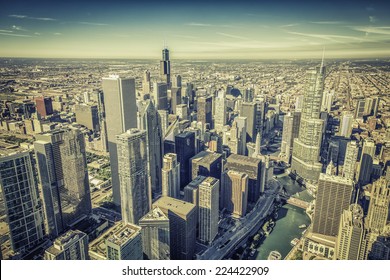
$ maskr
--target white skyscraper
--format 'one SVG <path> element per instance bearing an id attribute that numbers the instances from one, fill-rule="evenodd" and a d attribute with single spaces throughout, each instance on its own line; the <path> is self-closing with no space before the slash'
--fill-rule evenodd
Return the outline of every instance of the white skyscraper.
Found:
<path id="1" fill-rule="evenodd" d="M 136 103 L 135 80 L 134 78 L 121 78 L 116 75 L 112 75 L 107 78 L 103 78 L 103 88 L 105 104 L 106 121 L 108 145 L 110 156 L 111 174 L 112 178 L 113 200 L 116 206 L 120 206 L 121 199 L 120 196 L 119 178 L 118 171 L 118 162 L 116 142 L 116 135 L 120 134 L 131 128 L 137 128 L 137 110 Z"/>
<path id="2" fill-rule="evenodd" d="M 353 181 L 354 180 L 354 176 L 355 174 L 357 157 L 358 157 L 359 148 L 356 142 L 355 141 L 351 141 L 347 143 L 346 153 L 344 161 L 342 176 Z"/>
<path id="3" fill-rule="evenodd" d="M 171 197 L 176 198 L 180 198 L 180 165 L 177 161 L 177 155 L 173 153 L 169 153 L 164 155 L 163 159 L 162 178 L 162 195 Z"/>
<path id="4" fill-rule="evenodd" d="M 147 137 L 146 131 L 142 131 L 137 129 L 131 129 L 117 136 L 118 163 L 121 197 L 121 208 L 122 218 L 125 223 L 130 223 L 137 224 L 140 218 L 146 214 L 150 210 L 151 200 L 150 176 L 148 160 Z"/>
<path id="5" fill-rule="evenodd" d="M 339 135 L 342 136 L 346 137 L 350 137 L 352 133 L 352 126 L 354 119 L 354 117 L 352 113 L 346 112 L 344 113 L 343 114 L 340 123 Z"/>
<path id="6" fill-rule="evenodd" d="M 221 131 L 223 126 L 226 124 L 226 105 L 225 94 L 225 90 L 222 89 L 218 91 L 217 96 L 215 99 L 215 109 L 214 122 L 214 126 L 217 131 Z"/>
<path id="7" fill-rule="evenodd" d="M 199 210 L 198 214 L 199 234 L 199 240 L 204 243 L 211 243 L 214 239 L 218 232 L 219 206 L 219 192 L 220 184 L 219 180 L 212 177 L 207 177 L 199 186 Z"/>

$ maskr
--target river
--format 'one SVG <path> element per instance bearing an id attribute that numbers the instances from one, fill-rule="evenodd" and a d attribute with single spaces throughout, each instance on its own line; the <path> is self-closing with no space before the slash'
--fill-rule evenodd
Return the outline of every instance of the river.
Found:
<path id="1" fill-rule="evenodd" d="M 284 259 L 292 248 L 291 241 L 295 238 L 300 238 L 304 229 L 299 229 L 299 225 L 305 224 L 310 225 L 310 219 L 303 209 L 290 205 L 285 205 L 279 209 L 276 224 L 271 234 L 262 241 L 259 246 L 256 259 L 261 260 L 266 260 L 270 252 L 275 250 L 280 252 Z M 289 176 L 281 175 L 278 179 L 285 187 L 288 193 L 301 199 L 306 201 L 310 201 L 313 199 L 305 189 L 291 179 Z"/>

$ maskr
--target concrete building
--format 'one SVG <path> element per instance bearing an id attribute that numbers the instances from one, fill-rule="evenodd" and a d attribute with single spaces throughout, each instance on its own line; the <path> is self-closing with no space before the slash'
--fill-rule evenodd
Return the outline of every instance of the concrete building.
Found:
<path id="1" fill-rule="evenodd" d="M 34 148 L 37 161 L 40 186 L 44 202 L 46 231 L 51 237 L 55 237 L 67 229 L 67 227 L 82 217 L 88 215 L 91 211 L 91 200 L 84 137 L 80 130 L 73 128 L 57 129 L 47 133 L 38 134 L 34 143 Z"/>
<path id="2" fill-rule="evenodd" d="M 356 167 L 359 148 L 356 142 L 355 141 L 351 141 L 347 143 L 347 147 L 344 162 L 342 174 L 342 176 L 351 180 L 354 180 L 355 176 Z"/>
<path id="3" fill-rule="evenodd" d="M 186 131 L 175 136 L 175 152 L 177 156 L 177 160 L 180 165 L 180 188 L 183 189 L 189 182 L 191 177 L 189 173 L 190 167 L 189 159 L 195 155 L 195 132 Z"/>
<path id="4" fill-rule="evenodd" d="M 160 60 L 160 78 L 168 87 L 169 89 L 171 86 L 171 71 L 170 62 L 169 51 L 166 46 L 164 48 L 162 51 L 162 60 Z"/>
<path id="5" fill-rule="evenodd" d="M 110 157 L 111 177 L 113 193 L 113 201 L 119 210 L 120 208 L 120 201 L 121 203 L 118 168 L 118 162 L 116 142 L 116 135 L 123 133 L 129 129 L 137 127 L 137 110 L 136 103 L 135 78 L 121 78 L 116 75 L 112 75 L 107 78 L 103 78 L 103 83 L 102 81 L 104 96 L 104 101 L 106 121 L 108 146 Z"/>
<path id="6" fill-rule="evenodd" d="M 341 260 L 363 260 L 367 259 L 367 247 L 368 243 L 367 236 L 367 231 L 364 225 L 363 215 L 363 210 L 361 206 L 357 204 L 351 204 L 348 210 L 344 210 L 341 216 L 338 235 L 337 234 L 336 253 L 336 259 Z"/>
<path id="7" fill-rule="evenodd" d="M 312 231 L 315 233 L 331 236 L 335 236 L 339 233 L 340 218 L 343 211 L 348 209 L 350 204 L 353 190 L 353 181 L 349 179 L 337 176 L 321 173 L 319 178 L 318 185 Z"/>
<path id="8" fill-rule="evenodd" d="M 197 121 L 202 123 L 204 125 L 209 124 L 211 128 L 213 124 L 212 107 L 212 97 L 210 96 L 206 97 L 202 96 L 197 98 Z"/>
<path id="9" fill-rule="evenodd" d="M 221 185 L 221 200 L 220 209 L 226 209 L 235 218 L 239 218 L 245 216 L 247 208 L 248 194 L 248 190 L 249 176 L 245 173 L 232 170 L 228 170 L 222 174 Z"/>
<path id="10" fill-rule="evenodd" d="M 320 117 L 321 102 L 322 102 L 325 74 L 325 68 L 322 63 L 320 68 L 308 71 L 301 118 L 298 138 L 294 140 L 291 170 L 306 180 L 317 182 L 322 169 L 322 165 L 319 161 L 320 157 L 320 152 L 323 132 L 324 122 Z"/>
<path id="11" fill-rule="evenodd" d="M 256 120 L 257 104 L 254 102 L 243 102 L 240 109 L 240 116 L 246 118 L 246 134 L 247 132 L 246 142 L 253 142 L 255 141 L 256 133 Z"/>
<path id="12" fill-rule="evenodd" d="M 363 185 L 367 184 L 371 182 L 371 178 L 375 153 L 376 147 L 375 143 L 371 138 L 370 140 L 369 138 L 364 140 L 364 142 L 361 156 L 359 166 L 359 170 L 358 179 L 359 183 Z"/>
<path id="13" fill-rule="evenodd" d="M 44 218 L 41 199 L 40 198 L 34 170 L 32 155 L 29 151 L 23 150 L 19 149 L 0 149 L 0 185 L 2 196 L 3 210 L 6 214 L 12 251 L 22 254 L 26 252 L 32 247 L 42 240 L 45 234 L 44 227 Z"/>
<path id="14" fill-rule="evenodd" d="M 41 96 L 35 98 L 36 110 L 39 116 L 44 117 L 46 117 L 53 114 L 53 110 L 52 101 L 51 97 L 47 97 Z"/>
<path id="15" fill-rule="evenodd" d="M 85 233 L 78 230 L 70 230 L 55 239 L 52 246 L 45 250 L 44 257 L 45 260 L 89 260 L 88 249 L 88 237 Z"/>
<path id="16" fill-rule="evenodd" d="M 151 80 L 150 71 L 148 70 L 147 69 L 144 73 L 142 84 L 143 94 L 149 94 L 151 91 Z"/>
<path id="17" fill-rule="evenodd" d="M 141 227 L 137 226 L 133 224 L 127 224 L 122 227 L 116 228 L 112 232 L 107 238 L 105 242 L 106 248 L 106 256 L 108 260 L 143 260 L 142 238 L 141 231 Z"/>
<path id="18" fill-rule="evenodd" d="M 210 176 L 219 179 L 221 178 L 222 166 L 222 155 L 218 153 L 203 151 L 197 154 L 190 159 L 190 164 L 191 180 L 195 179 L 199 175 L 206 176 L 206 177 Z"/>
<path id="19" fill-rule="evenodd" d="M 153 85 L 153 90 L 151 98 L 153 101 L 157 110 L 168 110 L 168 99 L 167 92 L 168 88 L 166 83 L 164 82 L 154 82 Z"/>
<path id="20" fill-rule="evenodd" d="M 169 221 L 168 216 L 164 214 L 160 208 L 156 207 L 139 220 L 139 225 L 142 229 L 142 237 L 143 251 L 146 259 L 153 260 L 170 260 L 170 232 Z"/>
<path id="21" fill-rule="evenodd" d="M 187 104 L 179 104 L 175 106 L 177 107 L 176 108 L 175 112 L 178 117 L 179 115 L 179 119 L 183 120 L 187 120 L 188 118 L 188 108 Z"/>
<path id="22" fill-rule="evenodd" d="M 369 207 L 366 219 L 367 225 L 370 231 L 377 234 L 381 234 L 385 232 L 385 227 L 388 222 L 389 216 L 390 194 L 390 184 L 383 175 L 379 180 L 375 181 L 372 186 L 370 193 L 370 200 Z"/>
<path id="23" fill-rule="evenodd" d="M 131 129 L 117 136 L 117 145 L 118 165 L 121 199 L 121 212 L 124 223 L 129 223 L 138 224 L 139 219 L 146 214 L 150 210 L 151 196 L 150 178 L 148 158 L 147 139 L 146 130 Z"/>
<path id="24" fill-rule="evenodd" d="M 354 117 L 352 113 L 348 112 L 344 112 L 341 119 L 340 124 L 339 135 L 342 136 L 346 137 L 350 137 L 352 133 L 352 126 L 354 119 Z"/>
<path id="25" fill-rule="evenodd" d="M 170 252 L 172 260 L 189 260 L 193 259 L 195 252 L 196 233 L 197 215 L 196 206 L 193 204 L 169 197 L 162 197 L 153 204 L 153 208 L 156 207 L 160 208 L 163 213 L 168 216 L 170 232 Z"/>
<path id="26" fill-rule="evenodd" d="M 187 202 L 189 202 L 195 205 L 195 206 L 199 206 L 199 186 L 206 178 L 205 176 L 201 176 L 199 175 L 188 184 L 184 189 L 184 196 L 183 200 Z"/>
<path id="27" fill-rule="evenodd" d="M 76 103 L 75 107 L 76 122 L 86 127 L 91 130 L 95 131 L 100 131 L 99 116 L 98 106 L 97 105 L 77 104 Z"/>
<path id="28" fill-rule="evenodd" d="M 171 94 L 170 111 L 174 114 L 178 113 L 176 111 L 177 106 L 181 104 L 181 88 L 179 87 L 172 87 L 171 90 Z"/>
<path id="29" fill-rule="evenodd" d="M 173 153 L 169 153 L 164 156 L 163 160 L 162 177 L 162 195 L 171 197 L 176 198 L 180 198 L 180 163 L 177 162 L 177 155 Z"/>
<path id="30" fill-rule="evenodd" d="M 214 127 L 217 131 L 221 131 L 222 129 L 226 124 L 227 114 L 226 115 L 227 110 L 226 101 L 226 94 L 225 90 L 220 90 L 217 92 L 217 96 L 215 99 L 215 106 L 214 123 Z"/>
<path id="31" fill-rule="evenodd" d="M 212 242 L 218 233 L 219 209 L 219 192 L 220 182 L 218 179 L 211 177 L 207 177 L 199 186 L 199 194 L 198 215 L 199 233 L 198 238 L 202 243 L 209 244 Z"/>
<path id="32" fill-rule="evenodd" d="M 149 99 L 140 103 L 139 104 L 137 116 L 138 118 L 138 129 L 145 130 L 147 134 L 148 154 L 149 168 L 151 180 L 151 188 L 154 193 L 161 193 L 162 177 L 161 171 L 162 165 L 162 157 L 164 153 L 163 148 L 163 133 L 162 129 L 160 116 L 154 105 Z"/>
<path id="33" fill-rule="evenodd" d="M 244 173 L 248 175 L 248 190 L 247 197 L 249 202 L 256 202 L 263 191 L 264 193 L 264 189 L 262 189 L 261 178 L 261 173 L 262 163 L 261 159 L 239 155 L 232 154 L 227 158 L 227 162 L 225 166 L 226 170 L 233 170 L 239 172 Z"/>

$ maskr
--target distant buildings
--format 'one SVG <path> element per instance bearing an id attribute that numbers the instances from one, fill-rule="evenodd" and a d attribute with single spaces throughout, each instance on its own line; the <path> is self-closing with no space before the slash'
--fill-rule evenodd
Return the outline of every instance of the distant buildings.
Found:
<path id="1" fill-rule="evenodd" d="M 36 110 L 39 116 L 46 117 L 53 114 L 53 108 L 52 101 L 51 97 L 47 97 L 41 96 L 35 98 Z"/>
<path id="2" fill-rule="evenodd" d="M 169 153 L 164 156 L 163 160 L 162 177 L 162 195 L 171 197 L 176 198 L 180 198 L 180 165 L 177 161 L 177 155 L 173 153 Z"/>
<path id="3" fill-rule="evenodd" d="M 129 223 L 138 224 L 139 219 L 143 216 L 150 210 L 151 196 L 150 180 L 149 169 L 146 130 L 131 129 L 117 136 L 117 145 L 118 165 L 121 200 L 121 212 L 124 223 Z"/>
<path id="4" fill-rule="evenodd" d="M 390 183 L 386 181 L 385 177 L 381 177 L 381 178 L 373 183 L 372 188 L 370 194 L 370 201 L 366 221 L 368 225 L 369 230 L 377 234 L 383 234 L 385 231 L 385 227 L 388 222 L 389 209 L 390 201 Z"/>
<path id="5" fill-rule="evenodd" d="M 160 60 L 160 79 L 164 82 L 165 82 L 169 89 L 171 86 L 171 71 L 170 62 L 169 51 L 166 46 L 164 48 L 162 51 L 162 60 Z"/>
<path id="6" fill-rule="evenodd" d="M 70 230 L 55 239 L 52 246 L 47 249 L 44 254 L 44 260 L 89 260 L 88 249 L 88 238 L 86 234 L 80 231 L 76 230 Z"/>
<path id="7" fill-rule="evenodd" d="M 112 181 L 113 199 L 114 204 L 119 208 L 121 202 L 119 181 L 117 149 L 116 144 L 116 135 L 123 133 L 129 129 L 137 127 L 137 110 L 136 103 L 135 82 L 135 78 L 122 78 L 116 75 L 112 75 L 107 78 L 103 78 L 102 86 L 103 86 L 106 119 L 107 129 L 108 147 L 110 155 L 110 161 Z"/>

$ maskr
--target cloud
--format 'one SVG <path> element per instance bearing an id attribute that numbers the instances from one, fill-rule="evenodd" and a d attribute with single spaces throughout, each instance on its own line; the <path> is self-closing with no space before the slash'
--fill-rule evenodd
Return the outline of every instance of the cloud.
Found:
<path id="1" fill-rule="evenodd" d="M 248 40 L 248 38 L 246 37 L 239 36 L 226 33 L 218 32 L 216 34 L 227 37 L 232 38 L 239 39 Z"/>
<path id="2" fill-rule="evenodd" d="M 369 19 L 370 23 L 374 23 L 378 21 L 378 19 L 374 16 L 369 16 Z"/>
<path id="3" fill-rule="evenodd" d="M 356 27 L 350 27 L 354 30 L 359 31 L 366 33 L 372 33 L 377 34 L 390 35 L 390 26 L 377 27 L 363 26 L 358 26 Z"/>
<path id="4" fill-rule="evenodd" d="M 78 23 L 86 25 L 101 26 L 108 26 L 108 24 L 102 23 L 88 22 L 80 22 Z"/>
<path id="5" fill-rule="evenodd" d="M 197 26 L 204 27 L 213 26 L 210 24 L 202 23 L 192 22 L 191 23 L 187 23 L 186 25 L 191 26 Z"/>
<path id="6" fill-rule="evenodd" d="M 4 32 L 11 33 L 14 31 L 10 30 L 0 30 L 0 32 Z"/>
<path id="7" fill-rule="evenodd" d="M 53 33 L 53 35 L 58 36 L 62 35 L 62 33 L 60 33 L 56 32 L 58 33 Z"/>
<path id="8" fill-rule="evenodd" d="M 28 31 L 20 26 L 13 25 L 11 28 L 14 30 L 21 31 Z"/>
<path id="9" fill-rule="evenodd" d="M 185 35 L 173 34 L 169 36 L 180 38 L 187 39 L 196 39 L 200 38 L 196 36 Z"/>
<path id="10" fill-rule="evenodd" d="M 17 37 L 35 37 L 33 36 L 21 34 L 5 33 L 1 33 L 0 31 L 0 35 L 10 36 Z"/>
<path id="11" fill-rule="evenodd" d="M 319 24 L 330 25 L 344 24 L 347 22 L 341 21 L 314 21 L 309 23 Z"/>
<path id="12" fill-rule="evenodd" d="M 41 35 L 41 33 L 37 32 L 35 32 L 34 35 Z"/>
<path id="13" fill-rule="evenodd" d="M 56 19 L 45 17 L 32 17 L 25 15 L 11 14 L 13 15 L 9 15 L 9 17 L 23 19 L 39 20 L 44 21 L 55 21 Z"/>
<path id="14" fill-rule="evenodd" d="M 291 27 L 300 25 L 300 23 L 294 23 L 290 24 L 282 25 L 279 27 L 283 28 L 287 27 Z"/>
<path id="15" fill-rule="evenodd" d="M 328 34 L 315 34 L 309 33 L 291 32 L 287 31 L 287 33 L 294 35 L 303 36 L 308 37 L 321 39 L 326 40 L 333 42 L 340 43 L 348 43 L 344 41 L 340 41 L 339 39 L 341 39 L 349 41 L 361 41 L 364 39 L 351 36 L 340 35 Z"/>

